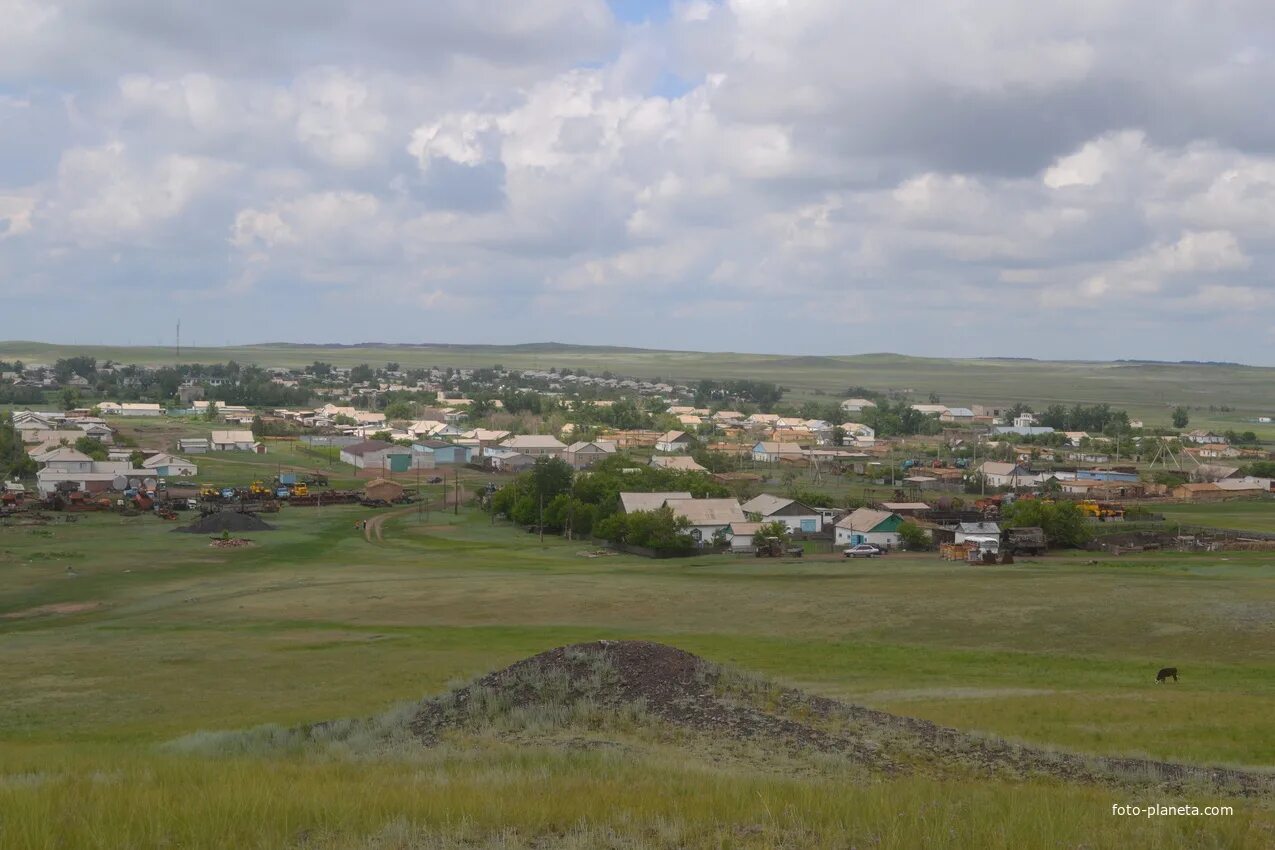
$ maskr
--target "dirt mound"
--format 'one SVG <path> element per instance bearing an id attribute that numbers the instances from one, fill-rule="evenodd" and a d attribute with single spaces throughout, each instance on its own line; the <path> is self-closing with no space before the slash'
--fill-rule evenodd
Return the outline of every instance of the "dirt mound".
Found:
<path id="1" fill-rule="evenodd" d="M 274 530 L 275 527 L 265 522 L 253 514 L 234 511 L 219 511 L 202 517 L 188 525 L 176 527 L 173 531 L 178 532 L 204 534 L 215 534 Z"/>
<path id="2" fill-rule="evenodd" d="M 423 702 L 410 722 L 411 732 L 431 746 L 450 730 L 517 729 L 518 725 L 535 726 L 549 717 L 562 724 L 608 712 L 657 721 L 719 740 L 725 739 L 842 756 L 875 772 L 990 775 L 1007 780 L 1042 776 L 1114 786 L 1152 785 L 1179 790 L 1207 788 L 1232 795 L 1261 796 L 1275 794 L 1275 776 L 1259 772 L 1201 767 L 1141 759 L 1092 757 L 1025 746 L 811 695 L 730 670 L 673 647 L 641 641 L 602 641 L 557 648 L 513 664 L 441 697 Z"/>

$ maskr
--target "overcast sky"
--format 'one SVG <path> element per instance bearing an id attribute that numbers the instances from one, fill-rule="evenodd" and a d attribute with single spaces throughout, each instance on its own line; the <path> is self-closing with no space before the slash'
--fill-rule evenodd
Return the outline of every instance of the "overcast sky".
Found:
<path id="1" fill-rule="evenodd" d="M 188 345 L 269 341 L 566 342 L 746 351 L 1234 360 L 1275 365 L 1275 60 L 1270 0 L 917 0 L 613 0 L 0 0 L 0 338 L 171 345 L 178 317 Z"/>

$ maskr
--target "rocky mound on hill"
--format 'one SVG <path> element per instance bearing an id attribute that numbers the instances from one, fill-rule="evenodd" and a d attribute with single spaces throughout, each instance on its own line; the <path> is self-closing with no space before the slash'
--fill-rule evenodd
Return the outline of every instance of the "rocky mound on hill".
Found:
<path id="1" fill-rule="evenodd" d="M 676 727 L 693 734 L 797 752 L 813 752 L 842 757 L 877 773 L 986 774 L 1004 779 L 1042 777 L 1115 786 L 1155 785 L 1178 790 L 1206 788 L 1230 795 L 1263 796 L 1275 794 L 1275 776 L 1261 772 L 1202 767 L 1143 759 L 1085 756 L 1020 745 L 812 695 L 729 670 L 682 650 L 655 643 L 636 641 L 601 641 L 557 648 L 523 660 L 440 697 L 422 702 L 409 724 L 411 732 L 427 745 L 435 745 L 450 731 L 517 731 L 520 726 L 568 725 L 585 718 L 593 728 L 607 714 Z"/>
<path id="2" fill-rule="evenodd" d="M 275 526 L 268 524 L 254 514 L 235 511 L 220 511 L 206 515 L 185 526 L 172 529 L 177 532 L 204 534 L 220 534 L 224 532 L 233 533 L 274 530 Z"/>

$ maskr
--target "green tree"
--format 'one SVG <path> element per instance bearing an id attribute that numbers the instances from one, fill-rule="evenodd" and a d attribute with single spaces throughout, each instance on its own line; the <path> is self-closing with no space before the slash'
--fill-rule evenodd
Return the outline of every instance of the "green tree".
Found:
<path id="1" fill-rule="evenodd" d="M 106 461 L 109 455 L 109 450 L 100 440 L 88 436 L 84 436 L 77 439 L 74 444 L 75 449 L 96 461 Z"/>
<path id="2" fill-rule="evenodd" d="M 782 544 L 787 544 L 791 539 L 791 533 L 789 527 L 781 520 L 775 520 L 760 525 L 753 535 L 752 540 L 752 545 L 763 550 L 769 545 L 769 538 L 775 538 Z"/>
<path id="3" fill-rule="evenodd" d="M 36 473 L 36 465 L 26 452 L 21 436 L 14 426 L 11 414 L 7 412 L 0 412 L 0 472 L 5 477 L 30 477 Z"/>
<path id="4" fill-rule="evenodd" d="M 1003 509 L 1003 523 L 1007 528 L 1028 527 L 1041 527 L 1049 545 L 1058 548 L 1079 548 L 1093 536 L 1088 521 L 1075 503 L 1068 501 L 1049 502 L 1032 499 L 1019 499 Z"/>
<path id="5" fill-rule="evenodd" d="M 1172 425 L 1176 428 L 1185 428 L 1189 423 L 1189 412 L 1185 406 L 1177 406 L 1173 411 L 1171 417 Z"/>
<path id="6" fill-rule="evenodd" d="M 923 551 L 930 548 L 930 538 L 919 525 L 911 521 L 904 521 L 897 530 L 902 548 L 911 551 Z"/>
<path id="7" fill-rule="evenodd" d="M 408 420 L 414 418 L 416 414 L 417 406 L 411 402 L 399 400 L 387 405 L 384 412 L 388 420 Z"/>
<path id="8" fill-rule="evenodd" d="M 210 402 L 204 412 L 203 417 L 206 421 L 212 422 L 217 420 L 219 416 L 219 408 L 216 402 Z"/>

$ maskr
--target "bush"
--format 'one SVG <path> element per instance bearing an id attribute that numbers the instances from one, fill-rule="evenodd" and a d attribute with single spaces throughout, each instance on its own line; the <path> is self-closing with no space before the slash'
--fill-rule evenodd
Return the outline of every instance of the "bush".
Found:
<path id="1" fill-rule="evenodd" d="M 1069 501 L 1047 502 L 1040 500 L 1017 500 L 1003 509 L 1004 526 L 1008 528 L 1027 527 L 1040 527 L 1044 533 L 1049 546 L 1059 548 L 1079 548 L 1092 538 L 1092 531 L 1084 515 L 1076 504 Z"/>
<path id="2" fill-rule="evenodd" d="M 904 521 L 897 530 L 902 548 L 911 551 L 924 551 L 930 548 L 930 538 L 920 526 L 910 521 Z"/>

